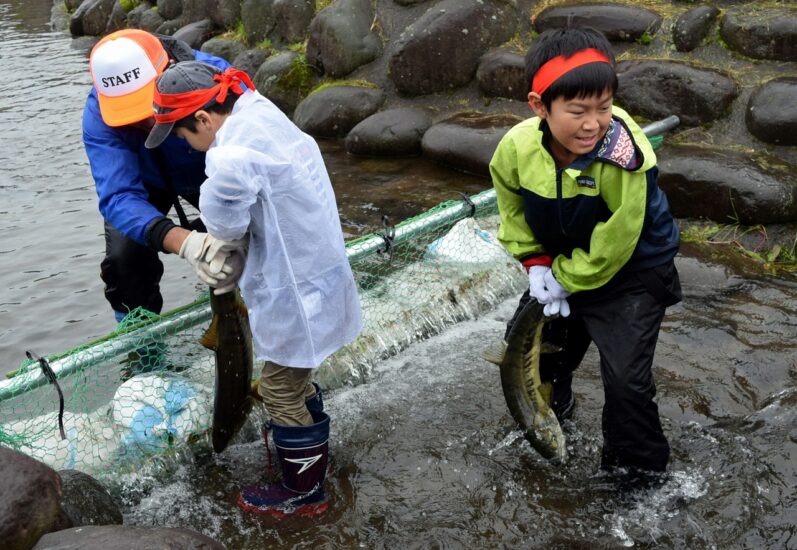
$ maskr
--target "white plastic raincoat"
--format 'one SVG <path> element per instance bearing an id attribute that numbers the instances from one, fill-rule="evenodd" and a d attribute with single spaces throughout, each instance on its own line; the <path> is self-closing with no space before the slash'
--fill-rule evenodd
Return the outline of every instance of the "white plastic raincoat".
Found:
<path id="1" fill-rule="evenodd" d="M 255 91 L 247 91 L 237 101 L 232 112 L 219 130 L 206 156 L 206 179 L 200 190 L 201 217 L 211 235 L 224 240 L 239 239 L 249 232 L 249 252 L 239 285 L 248 309 L 257 358 L 290 367 L 311 368 L 319 366 L 325 358 L 357 337 L 362 327 L 360 303 L 355 282 L 347 259 L 335 196 L 318 147 L 314 140 L 302 132 L 270 101 Z"/>

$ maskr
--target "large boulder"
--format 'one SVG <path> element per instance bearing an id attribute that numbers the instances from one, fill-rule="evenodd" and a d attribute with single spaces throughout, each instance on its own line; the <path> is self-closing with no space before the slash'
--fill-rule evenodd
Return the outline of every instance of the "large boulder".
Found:
<path id="1" fill-rule="evenodd" d="M 157 0 L 158 13 L 166 20 L 170 20 L 178 18 L 182 12 L 182 0 Z"/>
<path id="2" fill-rule="evenodd" d="M 492 115 L 467 112 L 457 114 L 430 127 L 424 135 L 422 142 L 423 154 L 435 161 L 455 169 L 474 174 L 489 176 L 489 163 L 499 142 L 510 128 L 523 120 L 513 115 Z"/>
<path id="3" fill-rule="evenodd" d="M 206 18 L 201 20 L 190 23 L 180 28 L 171 35 L 177 39 L 181 40 L 186 43 L 194 49 L 200 49 L 202 44 L 214 36 L 215 32 L 215 27 L 210 19 Z"/>
<path id="4" fill-rule="evenodd" d="M 61 480 L 55 470 L 36 460 L 6 447 L 0 446 L 0 539 L 2 548 L 6 550 L 26 550 L 32 547 L 41 536 L 56 528 L 62 529 L 70 524 L 61 506 Z"/>
<path id="5" fill-rule="evenodd" d="M 59 474 L 62 482 L 62 505 L 67 517 L 71 520 L 72 526 L 77 527 L 87 525 L 121 525 L 123 521 L 122 513 L 112 497 L 99 481 L 87 474 L 76 470 L 60 470 Z"/>
<path id="6" fill-rule="evenodd" d="M 414 108 L 398 108 L 382 111 L 374 114 L 357 124 L 348 134 L 345 141 L 346 150 L 351 154 L 367 156 L 386 156 L 390 157 L 419 155 L 421 151 L 421 139 L 425 132 L 432 125 L 432 119 L 425 110 Z"/>
<path id="7" fill-rule="evenodd" d="M 725 13 L 721 21 L 720 32 L 723 39 L 730 47 L 746 56 L 759 59 L 793 61 L 797 59 L 797 9 L 784 7 L 778 8 L 766 7 L 762 9 L 756 9 L 745 6 L 730 9 Z"/>
<path id="8" fill-rule="evenodd" d="M 216 26 L 223 29 L 234 29 L 241 17 L 241 0 L 210 0 L 208 7 L 209 11 L 208 15 Z"/>
<path id="9" fill-rule="evenodd" d="M 69 26 L 71 34 L 75 36 L 87 35 L 96 36 L 101 36 L 105 31 L 116 0 L 85 0 L 72 15 Z"/>
<path id="10" fill-rule="evenodd" d="M 201 47 L 201 51 L 221 58 L 231 62 L 246 50 L 246 46 L 238 40 L 230 39 L 219 37 L 215 37 L 202 43 Z"/>
<path id="11" fill-rule="evenodd" d="M 267 97 L 281 110 L 290 116 L 303 97 L 309 92 L 311 84 L 309 70 L 303 56 L 295 52 L 287 51 L 274 55 L 261 64 L 254 75 L 253 82 L 260 93 Z"/>
<path id="12" fill-rule="evenodd" d="M 766 154 L 752 154 L 733 150 L 695 146 L 665 146 L 657 154 L 659 170 L 659 184 L 666 193 L 670 203 L 672 213 L 677 217 L 710 219 L 720 223 L 737 223 L 750 225 L 797 221 L 797 178 L 794 167 Z"/>
<path id="13" fill-rule="evenodd" d="M 371 28 L 374 16 L 371 0 L 339 0 L 320 12 L 311 22 L 307 47 L 307 58 L 309 63 L 320 70 L 324 74 L 334 78 L 345 76 L 357 68 L 377 58 L 381 51 L 381 41 Z"/>
<path id="14" fill-rule="evenodd" d="M 237 68 L 243 70 L 249 74 L 250 78 L 254 78 L 255 75 L 260 66 L 273 54 L 273 51 L 269 49 L 259 48 L 254 48 L 243 51 L 230 61 L 232 65 Z"/>
<path id="15" fill-rule="evenodd" d="M 719 13 L 719 8 L 712 6 L 699 6 L 680 15 L 673 26 L 673 42 L 677 50 L 687 52 L 692 50 L 698 47 L 707 35 Z"/>
<path id="16" fill-rule="evenodd" d="M 323 88 L 312 93 L 299 104 L 294 115 L 294 121 L 300 129 L 316 137 L 343 137 L 357 124 L 378 110 L 385 100 L 385 95 L 382 90 L 365 86 L 347 85 L 340 85 Z"/>
<path id="17" fill-rule="evenodd" d="M 765 142 L 778 145 L 797 145 L 797 77 L 783 77 L 769 81 L 755 90 L 748 101 L 745 120 L 748 131 L 759 139 Z"/>
<path id="18" fill-rule="evenodd" d="M 476 75 L 480 91 L 486 96 L 497 97 L 503 97 L 523 101 L 527 101 L 529 90 L 527 86 L 528 77 L 526 73 L 524 57 L 516 53 L 503 50 L 493 50 L 484 55 L 480 60 Z"/>
<path id="19" fill-rule="evenodd" d="M 460 87 L 470 82 L 477 70 L 480 58 L 492 47 L 499 45 L 514 35 L 518 22 L 516 12 L 507 3 L 478 0 L 442 0 L 404 30 L 394 44 L 394 51 L 389 60 L 389 75 L 399 92 L 410 95 L 421 95 Z"/>
<path id="20" fill-rule="evenodd" d="M 725 115 L 738 94 L 738 88 L 734 81 L 719 72 L 693 67 L 684 63 L 671 61 L 625 61 L 618 64 L 618 72 L 619 88 L 616 94 L 617 99 L 627 110 L 651 119 L 661 119 L 673 114 L 678 115 L 683 125 L 697 125 L 715 120 Z"/>
<path id="21" fill-rule="evenodd" d="M 535 29 L 540 33 L 550 29 L 587 26 L 595 28 L 603 33 L 610 41 L 637 41 L 646 34 L 651 35 L 655 34 L 661 26 L 662 19 L 660 15 L 645 8 L 627 5 L 595 4 L 584 3 L 555 6 L 546 9 L 539 13 L 534 21 Z"/>

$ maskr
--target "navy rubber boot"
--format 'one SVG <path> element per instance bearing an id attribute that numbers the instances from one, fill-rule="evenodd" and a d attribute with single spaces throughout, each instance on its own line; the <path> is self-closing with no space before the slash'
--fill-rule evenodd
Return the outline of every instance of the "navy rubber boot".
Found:
<path id="1" fill-rule="evenodd" d="M 239 495 L 238 504 L 242 509 L 256 513 L 280 517 L 289 515 L 314 516 L 322 514 L 329 507 L 324 488 L 328 458 L 329 416 L 322 412 L 313 414 L 314 424 L 307 426 L 283 426 L 272 422 L 270 426 L 283 476 L 282 482 L 264 485 L 253 485 L 244 488 Z"/>

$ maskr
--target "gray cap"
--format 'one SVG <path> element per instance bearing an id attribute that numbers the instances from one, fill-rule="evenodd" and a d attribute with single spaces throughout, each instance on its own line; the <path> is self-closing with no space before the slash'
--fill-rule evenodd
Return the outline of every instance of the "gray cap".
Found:
<path id="1" fill-rule="evenodd" d="M 168 67 L 157 80 L 157 90 L 163 94 L 176 94 L 212 88 L 219 83 L 212 78 L 223 71 L 210 64 L 197 61 L 184 61 Z M 145 148 L 152 149 L 159 146 L 166 138 L 173 129 L 174 122 L 167 123 L 156 123 L 150 132 L 145 142 Z M 174 110 L 155 106 L 155 113 L 164 114 Z M 207 108 L 215 103 L 215 99 L 211 99 L 206 105 L 197 109 Z"/>

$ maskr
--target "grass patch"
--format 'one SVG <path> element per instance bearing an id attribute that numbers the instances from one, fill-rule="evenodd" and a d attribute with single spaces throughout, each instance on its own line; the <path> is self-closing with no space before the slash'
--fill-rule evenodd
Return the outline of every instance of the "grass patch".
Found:
<path id="1" fill-rule="evenodd" d="M 234 28 L 220 35 L 220 38 L 231 40 L 235 40 L 247 44 L 248 42 L 247 34 L 242 20 L 239 20 Z"/>
<path id="2" fill-rule="evenodd" d="M 331 81 L 323 82 L 314 88 L 311 93 L 315 93 L 323 90 L 327 88 L 343 86 L 356 86 L 377 89 L 380 87 L 375 84 L 365 80 L 333 80 Z"/>

